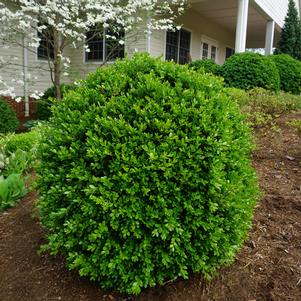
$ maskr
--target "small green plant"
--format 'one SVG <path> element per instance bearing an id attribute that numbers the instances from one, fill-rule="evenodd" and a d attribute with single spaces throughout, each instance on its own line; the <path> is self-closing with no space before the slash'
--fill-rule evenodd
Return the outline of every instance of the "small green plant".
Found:
<path id="1" fill-rule="evenodd" d="M 40 120 L 28 120 L 25 124 L 24 122 L 24 126 L 29 130 L 31 130 L 38 126 L 40 124 L 44 122 Z"/>
<path id="2" fill-rule="evenodd" d="M 42 223 L 48 230 L 48 249 L 54 254 L 63 253 L 70 268 L 79 270 L 80 274 L 99 282 L 105 288 L 137 295 L 142 289 L 182 277 L 187 279 L 191 272 L 201 272 L 209 277 L 218 267 L 231 262 L 244 241 L 252 222 L 253 209 L 258 195 L 256 175 L 250 163 L 250 153 L 252 149 L 251 134 L 238 107 L 223 91 L 223 81 L 219 78 L 170 62 L 165 62 L 142 54 L 116 63 L 108 68 L 101 68 L 91 75 L 76 89 L 66 94 L 64 100 L 54 107 L 52 117 L 45 128 L 40 146 L 40 163 L 37 171 L 40 196 L 38 203 Z"/>
<path id="3" fill-rule="evenodd" d="M 286 92 L 289 92 L 298 95 L 301 93 L 301 62 L 297 60 L 286 54 L 282 54 L 278 55 L 274 55 L 270 56 L 270 59 L 275 63 L 280 75 L 280 89 Z"/>
<path id="4" fill-rule="evenodd" d="M 8 136 L 6 139 L 4 150 L 7 154 L 14 153 L 18 150 L 22 150 L 26 152 L 30 152 L 33 148 L 35 148 L 38 142 L 39 138 L 39 132 L 34 130 L 33 130 L 29 132 L 16 134 Z"/>
<path id="5" fill-rule="evenodd" d="M 11 174 L 15 174 L 16 173 L 22 175 L 24 174 L 29 167 L 31 162 L 31 156 L 30 152 L 26 152 L 20 149 L 17 150 L 17 151 L 13 153 L 8 157 L 7 156 L 8 162 L 8 163 L 3 171 L 3 175 L 8 176 Z"/>
<path id="6" fill-rule="evenodd" d="M 205 73 L 210 73 L 218 76 L 219 75 L 221 74 L 221 66 L 215 63 L 213 60 L 206 59 L 204 60 L 197 60 L 191 63 L 189 66 L 195 70 L 200 70 L 200 69 L 204 70 Z"/>
<path id="7" fill-rule="evenodd" d="M 20 176 L 20 174 L 11 174 L 6 178 L 4 178 L 4 177 L 0 175 L 0 212 L 6 210 L 6 209 L 14 206 L 19 199 L 26 195 L 27 191 L 26 192 L 25 179 Z"/>
<path id="8" fill-rule="evenodd" d="M 226 86 L 249 90 L 254 88 L 259 87 L 270 90 L 278 91 L 280 88 L 280 79 L 278 70 L 274 62 L 273 62 L 268 58 L 262 55 L 255 53 L 247 52 L 243 53 L 236 54 L 227 59 L 225 63 L 222 67 L 222 75 L 224 78 Z"/>
<path id="9" fill-rule="evenodd" d="M 293 120 L 288 123 L 288 124 L 294 128 L 295 129 L 296 129 L 300 137 L 301 137 L 301 120 Z"/>
<path id="10" fill-rule="evenodd" d="M 17 119 L 15 111 L 11 108 L 7 102 L 0 98 L 0 134 L 5 134 L 11 132 L 15 132 L 19 125 L 18 119 Z"/>

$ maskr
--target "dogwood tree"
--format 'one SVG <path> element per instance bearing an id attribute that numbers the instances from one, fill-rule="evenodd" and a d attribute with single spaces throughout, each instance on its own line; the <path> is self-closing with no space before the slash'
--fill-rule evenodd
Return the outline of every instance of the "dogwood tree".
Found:
<path id="1" fill-rule="evenodd" d="M 55 87 L 56 94 L 56 98 L 61 99 L 61 94 L 60 87 L 62 76 L 66 74 L 70 65 L 70 59 L 65 51 L 67 47 L 81 48 L 87 42 L 86 33 L 93 28 L 110 28 L 109 38 L 117 44 L 123 44 L 124 40 L 120 38 L 118 32 L 122 29 L 126 35 L 140 28 L 150 33 L 155 29 L 170 29 L 173 27 L 175 18 L 184 11 L 186 0 L 0 0 L 0 22 L 1 26 L 0 37 L 0 41 L 8 47 L 11 45 L 17 45 L 26 49 L 31 52 L 36 52 L 42 40 L 45 48 L 44 54 L 47 59 L 50 73 L 51 79 Z M 87 51 L 89 51 L 87 45 L 85 45 Z M 6 93 L 9 89 L 6 83 L 7 89 Z M 25 77 L 24 84 L 27 80 Z"/>

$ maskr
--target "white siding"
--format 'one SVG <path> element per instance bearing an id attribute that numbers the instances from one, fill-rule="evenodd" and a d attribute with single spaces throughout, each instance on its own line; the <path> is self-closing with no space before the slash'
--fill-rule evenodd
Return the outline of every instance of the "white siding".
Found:
<path id="1" fill-rule="evenodd" d="M 3 80 L 11 87 L 13 87 L 17 96 L 24 96 L 23 86 L 19 83 L 13 82 L 13 80 L 23 80 L 23 48 L 20 46 L 12 45 L 8 48 L 6 48 L 0 44 L 0 54 L 8 64 L 0 69 L 0 74 Z M 28 73 L 30 74 L 31 78 L 28 86 L 30 94 L 36 91 L 43 91 L 48 88 L 51 84 L 49 68 L 47 62 L 39 61 L 38 62 L 36 54 L 31 51 L 28 51 Z M 0 85 L 0 89 L 1 91 L 4 87 Z"/>
<path id="2" fill-rule="evenodd" d="M 255 0 L 255 3 L 262 8 L 264 12 L 270 17 L 281 27 L 283 27 L 285 17 L 287 13 L 288 4 L 288 0 Z M 300 13 L 300 4 L 299 0 L 295 0 L 297 9 Z"/>

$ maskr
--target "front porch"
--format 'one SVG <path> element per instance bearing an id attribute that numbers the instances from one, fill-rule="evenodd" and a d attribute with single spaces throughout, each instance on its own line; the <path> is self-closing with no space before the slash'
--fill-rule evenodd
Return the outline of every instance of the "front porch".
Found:
<path id="1" fill-rule="evenodd" d="M 195 11 L 201 16 L 212 21 L 222 28 L 228 31 L 234 42 L 232 45 L 236 52 L 243 52 L 248 48 L 264 48 L 267 55 L 271 54 L 273 48 L 276 44 L 280 36 L 281 30 L 281 25 L 274 21 L 271 16 L 258 5 L 257 1 L 241 0 L 191 0 L 191 10 Z"/>

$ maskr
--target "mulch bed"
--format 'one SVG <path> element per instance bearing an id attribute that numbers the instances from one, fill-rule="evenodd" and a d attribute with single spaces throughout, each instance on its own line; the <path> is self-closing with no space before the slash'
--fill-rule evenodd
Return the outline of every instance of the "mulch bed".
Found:
<path id="1" fill-rule="evenodd" d="M 30 193 L 14 208 L 0 215 L 0 301 L 49 301 L 53 300 L 74 301 L 110 301 L 114 300 L 151 301 L 228 301 L 255 301 L 270 300 L 277 301 L 292 300 L 296 301 L 301 300 L 301 141 L 297 134 L 285 123 L 290 119 L 301 119 L 301 112 L 279 118 L 276 123 L 282 131 L 257 134 L 257 149 L 254 153 L 253 158 L 254 165 L 258 172 L 261 187 L 264 194 L 262 201 L 257 206 L 253 227 L 248 240 L 233 265 L 222 269 L 217 277 L 210 283 L 205 282 L 200 275 L 193 275 L 189 281 L 180 280 L 174 283 L 167 283 L 165 286 L 146 290 L 138 297 L 121 296 L 115 293 L 103 291 L 94 283 L 79 277 L 75 271 L 70 272 L 65 267 L 63 258 L 38 253 L 40 245 L 45 242 L 44 235 L 32 205 L 37 197 L 35 193 Z"/>

